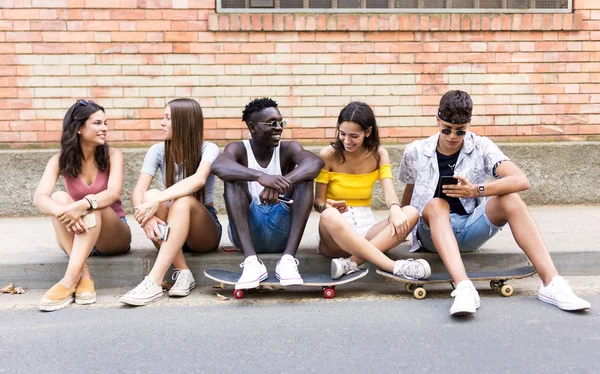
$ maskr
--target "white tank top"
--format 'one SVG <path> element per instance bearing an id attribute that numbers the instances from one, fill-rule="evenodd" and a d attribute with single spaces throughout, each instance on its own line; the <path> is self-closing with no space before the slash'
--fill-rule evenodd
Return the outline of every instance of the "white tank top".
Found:
<path id="1" fill-rule="evenodd" d="M 247 157 L 247 164 L 249 169 L 257 170 L 269 175 L 282 175 L 280 161 L 280 144 L 275 149 L 271 159 L 267 167 L 263 168 L 256 160 L 249 140 L 245 139 L 243 143 L 246 149 Z M 259 197 L 260 194 L 264 188 L 262 185 L 255 181 L 249 181 L 248 186 L 249 192 L 253 200 L 260 202 Z"/>

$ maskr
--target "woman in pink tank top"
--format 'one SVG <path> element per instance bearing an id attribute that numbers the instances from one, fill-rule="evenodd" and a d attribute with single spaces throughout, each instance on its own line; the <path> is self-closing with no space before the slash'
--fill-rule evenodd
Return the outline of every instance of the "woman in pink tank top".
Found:
<path id="1" fill-rule="evenodd" d="M 106 144 L 107 130 L 104 108 L 91 101 L 79 100 L 67 110 L 64 118 L 60 152 L 51 158 L 35 192 L 33 203 L 43 213 L 51 216 L 54 229 L 59 247 L 69 256 L 69 261 L 65 274 L 61 280 L 45 293 L 40 302 L 40 310 L 51 311 L 63 308 L 74 301 L 79 304 L 90 304 L 95 302 L 96 294 L 93 279 L 87 264 L 87 258 L 92 254 L 114 255 L 128 252 L 131 239 L 131 233 L 126 221 L 120 198 L 124 177 L 122 152 L 111 148 Z M 53 192 L 59 176 L 63 177 L 67 192 L 59 191 Z"/>

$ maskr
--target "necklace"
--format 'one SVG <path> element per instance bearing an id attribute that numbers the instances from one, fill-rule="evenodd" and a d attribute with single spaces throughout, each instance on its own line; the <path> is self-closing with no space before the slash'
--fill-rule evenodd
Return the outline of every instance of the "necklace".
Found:
<path id="1" fill-rule="evenodd" d="M 442 153 L 441 149 L 440 148 L 438 143 L 437 149 L 436 147 L 437 152 L 443 156 L 446 161 L 447 166 L 449 167 L 451 171 L 454 171 L 454 169 L 456 165 L 456 163 L 452 164 L 449 163 L 450 161 L 446 155 Z"/>

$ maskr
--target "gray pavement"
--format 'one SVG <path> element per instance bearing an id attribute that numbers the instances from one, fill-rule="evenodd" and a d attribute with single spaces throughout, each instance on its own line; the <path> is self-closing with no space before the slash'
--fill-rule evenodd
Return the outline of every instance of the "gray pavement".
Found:
<path id="1" fill-rule="evenodd" d="M 47 217 L 27 217 L 23 218 L 0 218 L 0 285 L 10 282 L 31 289 L 51 287 L 63 275 L 68 259 L 56 245 L 50 221 Z M 550 251 L 560 272 L 565 275 L 600 275 L 600 206 L 595 205 L 555 206 L 531 207 L 530 211 L 540 228 Z M 138 283 L 149 270 L 157 253 L 138 225 L 130 215 L 129 220 L 133 236 L 132 249 L 128 255 L 90 259 L 90 266 L 99 287 L 130 287 Z M 528 263 L 527 259 L 515 243 L 508 226 L 477 252 L 463 255 L 468 270 L 483 269 L 501 269 Z M 329 260 L 316 253 L 319 214 L 313 214 L 310 218 L 299 250 L 300 270 L 306 272 L 328 272 Z M 238 271 L 243 257 L 238 253 L 229 253 L 219 250 L 213 253 L 202 255 L 187 255 L 188 262 L 199 283 L 206 285 L 213 284 L 201 275 L 204 268 L 215 267 Z M 422 257 L 431 262 L 434 271 L 443 271 L 443 265 L 436 254 L 421 252 L 409 254 L 410 243 L 406 241 L 390 252 L 391 258 Z M 260 255 L 272 272 L 278 259 L 279 255 Z M 380 278 L 370 273 L 363 282 L 373 282 Z M 221 244 L 227 246 L 231 244 L 225 231 Z M 220 219 L 224 227 L 228 225 L 227 215 L 221 214 Z M 382 219 L 386 217 L 386 211 L 377 211 L 377 216 Z"/>
<path id="2" fill-rule="evenodd" d="M 486 296 L 482 297 L 482 306 L 474 317 L 457 319 L 449 316 L 450 300 L 393 298 L 382 299 L 375 303 L 365 299 L 317 300 L 310 302 L 249 303 L 237 300 L 201 306 L 158 306 L 138 308 L 106 308 L 73 306 L 55 313 L 41 313 L 34 310 L 11 310 L 0 312 L 3 342 L 0 348 L 0 373 L 58 372 L 63 373 L 127 372 L 156 373 L 172 372 L 244 373 L 348 373 L 434 372 L 450 373 L 600 373 L 600 361 L 596 357 L 600 333 L 600 313 L 595 309 L 581 313 L 568 313 L 541 302 L 529 295 L 507 298 Z M 587 297 L 594 306 L 600 304 L 600 296 Z"/>

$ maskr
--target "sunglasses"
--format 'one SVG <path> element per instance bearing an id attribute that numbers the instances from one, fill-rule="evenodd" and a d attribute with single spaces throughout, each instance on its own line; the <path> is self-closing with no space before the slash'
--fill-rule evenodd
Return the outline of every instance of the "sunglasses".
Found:
<path id="1" fill-rule="evenodd" d="M 273 122 L 255 122 L 258 124 L 267 125 L 273 128 L 275 128 L 279 125 L 282 129 L 283 128 L 287 125 L 286 121 L 279 121 L 281 122 L 275 121 L 271 121 Z"/>
<path id="2" fill-rule="evenodd" d="M 466 130 L 454 130 L 446 128 L 442 128 L 441 131 L 442 133 L 446 135 L 450 135 L 453 131 L 455 132 L 457 136 L 465 136 L 467 132 Z"/>
<path id="3" fill-rule="evenodd" d="M 91 101 L 84 100 L 86 99 L 80 99 L 76 101 L 77 106 L 78 105 L 82 105 L 86 106 L 90 104 L 95 104 L 94 102 L 90 100 Z"/>

